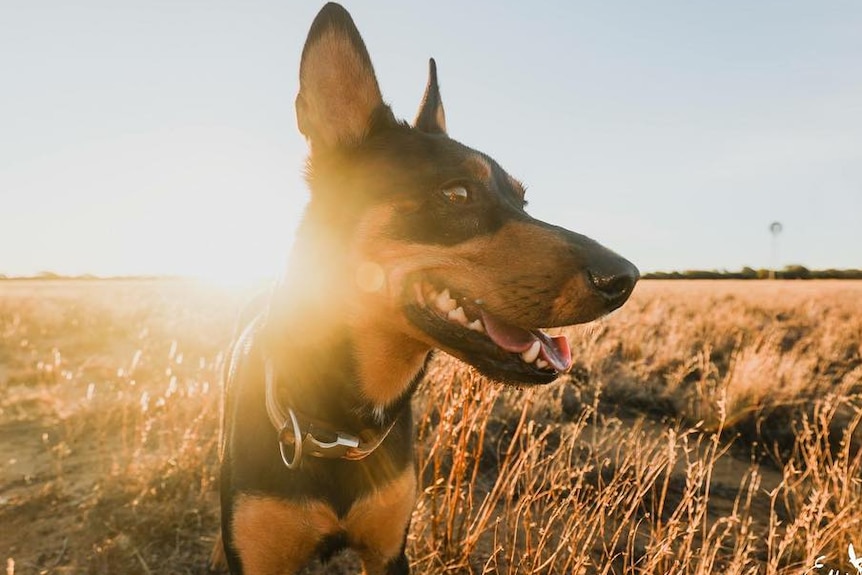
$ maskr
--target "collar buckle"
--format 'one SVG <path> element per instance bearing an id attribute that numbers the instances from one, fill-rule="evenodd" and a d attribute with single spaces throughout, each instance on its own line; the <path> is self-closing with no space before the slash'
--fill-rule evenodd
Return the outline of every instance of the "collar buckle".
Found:
<path id="1" fill-rule="evenodd" d="M 300 467 L 303 455 L 309 455 L 314 457 L 331 459 L 348 458 L 359 450 L 360 438 L 340 432 L 333 432 L 323 429 L 316 429 L 312 423 L 304 432 L 295 411 L 291 408 L 286 408 L 287 417 L 278 435 L 280 453 L 285 466 L 292 470 Z"/>
<path id="2" fill-rule="evenodd" d="M 397 419 L 393 420 L 385 430 L 369 439 L 339 431 L 333 431 L 324 424 L 317 424 L 299 416 L 292 407 L 283 408 L 277 400 L 275 368 L 272 360 L 267 358 L 264 362 L 265 380 L 265 396 L 267 415 L 277 432 L 280 455 L 286 467 L 292 470 L 300 468 L 303 456 L 308 455 L 315 457 L 331 459 L 360 460 L 371 454 L 386 438 L 395 426 Z"/>
<path id="3" fill-rule="evenodd" d="M 359 438 L 340 432 L 327 432 L 322 438 L 315 435 L 317 431 L 312 424 L 307 434 L 303 437 L 304 449 L 312 456 L 328 458 L 344 458 L 349 452 L 358 448 L 360 444 Z"/>

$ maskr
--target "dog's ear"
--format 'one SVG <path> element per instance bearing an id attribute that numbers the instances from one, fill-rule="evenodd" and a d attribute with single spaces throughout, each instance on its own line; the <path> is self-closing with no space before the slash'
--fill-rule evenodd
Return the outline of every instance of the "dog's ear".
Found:
<path id="1" fill-rule="evenodd" d="M 429 61 L 429 76 L 428 81 L 421 105 L 414 123 L 414 127 L 421 131 L 428 133 L 433 133 L 446 134 L 446 127 L 445 114 L 439 89 L 435 59 L 431 58 Z"/>
<path id="2" fill-rule="evenodd" d="M 340 5 L 330 2 L 323 7 L 312 24 L 302 54 L 300 68 L 300 89 L 296 99 L 296 111 L 299 130 L 307 137 L 313 147 L 331 148 L 359 143 L 366 134 L 376 110 L 384 104 L 367 49 L 349 13 Z"/>

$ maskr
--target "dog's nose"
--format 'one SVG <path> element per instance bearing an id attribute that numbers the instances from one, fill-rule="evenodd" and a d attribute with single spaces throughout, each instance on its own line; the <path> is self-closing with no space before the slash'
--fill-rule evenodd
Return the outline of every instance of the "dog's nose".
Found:
<path id="1" fill-rule="evenodd" d="M 595 266 L 587 270 L 589 279 L 593 287 L 606 301 L 610 309 L 614 309 L 620 306 L 627 300 L 639 278 L 639 271 L 632 263 L 622 258 L 618 258 L 601 266 Z"/>

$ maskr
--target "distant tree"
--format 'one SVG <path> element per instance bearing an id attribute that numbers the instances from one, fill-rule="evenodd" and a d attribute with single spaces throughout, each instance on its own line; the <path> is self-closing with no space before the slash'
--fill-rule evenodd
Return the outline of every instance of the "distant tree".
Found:
<path id="1" fill-rule="evenodd" d="M 781 273 L 781 277 L 787 279 L 810 279 L 812 274 L 809 269 L 801 265 L 787 265 Z"/>

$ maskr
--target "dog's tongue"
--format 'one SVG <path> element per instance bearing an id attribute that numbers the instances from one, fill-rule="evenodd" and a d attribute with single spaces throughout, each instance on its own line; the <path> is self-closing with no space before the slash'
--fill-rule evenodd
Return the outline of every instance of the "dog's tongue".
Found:
<path id="1" fill-rule="evenodd" d="M 563 335 L 551 336 L 538 330 L 534 333 L 541 344 L 540 356 L 551 365 L 559 372 L 564 372 L 569 370 L 572 364 L 572 357 L 571 352 L 567 338 Z"/>
<path id="2" fill-rule="evenodd" d="M 504 350 L 515 353 L 521 353 L 528 350 L 536 340 L 541 344 L 540 357 L 546 361 L 557 371 L 562 372 L 567 370 L 571 367 L 572 361 L 571 353 L 566 336 L 550 336 L 538 330 L 530 331 L 508 324 L 482 309 L 482 320 L 488 335 L 492 341 Z"/>
<path id="3" fill-rule="evenodd" d="M 532 332 L 508 324 L 484 310 L 481 311 L 483 324 L 484 324 L 488 335 L 497 345 L 507 351 L 515 353 L 520 353 L 528 350 L 537 338 Z"/>

